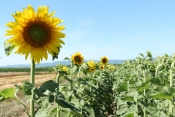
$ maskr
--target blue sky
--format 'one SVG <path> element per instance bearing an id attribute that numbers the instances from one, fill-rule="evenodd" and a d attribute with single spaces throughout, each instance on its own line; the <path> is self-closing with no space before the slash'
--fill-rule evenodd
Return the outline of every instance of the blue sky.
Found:
<path id="1" fill-rule="evenodd" d="M 62 31 L 66 34 L 66 38 L 63 39 L 65 44 L 61 50 L 58 60 L 62 60 L 66 57 L 69 57 L 76 52 L 81 52 L 86 60 L 95 59 L 99 59 L 104 55 L 111 59 L 121 59 L 119 60 L 133 59 L 141 53 L 145 54 L 147 50 L 152 51 L 153 57 L 160 56 L 166 53 L 172 55 L 175 51 L 175 0 L 169 0 L 168 1 L 162 0 L 97 0 L 32 0 L 1 0 L 0 9 L 0 57 L 4 57 L 0 61 L 0 66 L 8 65 L 21 64 L 29 64 L 31 60 L 25 60 L 25 57 L 14 53 L 7 57 L 4 51 L 4 41 L 10 37 L 8 36 L 4 36 L 6 32 L 5 31 L 9 29 L 6 25 L 6 23 L 14 21 L 13 17 L 10 15 L 15 13 L 15 11 L 22 11 L 22 8 L 30 4 L 36 9 L 41 5 L 49 6 L 49 12 L 56 11 L 56 13 L 54 16 L 58 17 L 65 21 L 59 25 L 64 25 L 66 29 Z M 52 62 L 50 55 L 47 61 L 43 61 L 40 63 Z"/>

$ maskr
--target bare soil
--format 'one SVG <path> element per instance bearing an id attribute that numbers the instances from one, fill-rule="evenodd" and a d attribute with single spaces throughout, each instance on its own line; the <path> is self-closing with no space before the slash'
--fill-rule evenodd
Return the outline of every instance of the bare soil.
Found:
<path id="1" fill-rule="evenodd" d="M 0 73 L 0 91 L 6 88 L 13 87 L 14 87 L 14 84 L 18 84 L 19 85 L 23 83 L 20 83 L 24 80 L 26 80 L 30 81 L 30 74 L 25 72 L 3 72 L 5 73 Z M 35 81 L 36 85 L 39 84 L 40 84 L 48 80 L 54 80 L 55 76 L 56 78 L 56 73 L 40 72 L 38 73 L 36 73 L 35 77 Z"/>
<path id="2" fill-rule="evenodd" d="M 3 72 L 5 73 L 0 73 L 0 91 L 6 88 L 13 87 L 14 87 L 14 83 L 15 84 L 21 85 L 23 80 L 27 80 L 30 81 L 30 73 L 22 72 Z M 0 117 L 28 117 L 25 111 L 23 106 L 16 101 L 12 99 L 8 100 L 7 100 L 0 103 Z M 57 73 L 40 72 L 35 74 L 35 82 L 36 86 L 39 85 L 48 80 L 55 80 L 56 74 Z M 22 95 L 20 96 L 23 101 L 29 108 L 29 99 Z"/>

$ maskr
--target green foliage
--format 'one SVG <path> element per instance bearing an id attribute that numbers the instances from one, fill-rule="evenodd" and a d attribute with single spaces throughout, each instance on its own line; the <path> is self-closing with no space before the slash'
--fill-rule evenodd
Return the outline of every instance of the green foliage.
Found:
<path id="1" fill-rule="evenodd" d="M 170 88 L 166 86 L 158 86 L 158 87 L 149 93 L 149 96 L 153 99 L 166 99 L 171 101 L 172 100 L 175 93 L 175 88 L 174 87 L 170 87 Z"/>
<path id="2" fill-rule="evenodd" d="M 146 56 L 140 53 L 140 55 L 133 60 L 128 60 L 120 65 L 115 65 L 115 69 L 111 70 L 106 67 L 103 70 L 99 69 L 98 62 L 97 67 L 95 72 L 89 73 L 87 71 L 88 68 L 85 61 L 82 66 L 77 66 L 73 64 L 69 65 L 67 71 L 62 70 L 63 65 L 57 65 L 50 69 L 50 72 L 56 71 L 57 75 L 56 81 L 50 80 L 44 82 L 41 86 L 37 87 L 33 86 L 30 82 L 26 81 L 23 82 L 22 86 L 16 85 L 19 90 L 32 97 L 33 96 L 36 104 L 38 105 L 38 109 L 36 112 L 36 116 L 42 116 L 55 117 L 59 113 L 60 116 L 65 116 L 69 117 L 73 116 L 78 117 L 106 117 L 110 116 L 131 117 L 142 117 L 146 116 L 155 117 L 162 117 L 175 116 L 175 107 L 174 109 L 175 99 L 174 76 L 173 76 L 175 67 L 174 63 L 175 63 L 174 57 L 175 56 L 171 57 L 166 54 L 153 60 L 151 52 L 147 51 Z M 0 93 L 0 99 L 3 100 L 4 99 L 15 98 L 12 94 L 16 92 L 12 89 L 7 89 Z M 67 81 L 65 84 L 60 84 L 60 79 Z M 71 62 L 69 58 L 64 59 L 68 60 Z M 4 95 L 9 94 L 6 96 Z"/>
<path id="3" fill-rule="evenodd" d="M 49 80 L 45 82 L 40 86 L 39 90 L 43 92 L 45 92 L 47 90 L 52 91 L 50 92 L 55 92 L 58 87 L 59 87 L 57 83 L 56 84 L 53 80 Z"/>
<path id="4" fill-rule="evenodd" d="M 60 52 L 60 48 L 58 47 L 57 46 L 58 52 L 58 53 L 54 52 L 53 53 L 52 60 L 55 61 L 53 60 L 58 59 L 59 52 Z"/>
<path id="5" fill-rule="evenodd" d="M 15 47 L 12 43 L 10 43 L 4 42 L 4 45 L 5 53 L 8 57 L 9 56 Z"/>
<path id="6" fill-rule="evenodd" d="M 28 81 L 24 81 L 22 82 L 23 86 L 20 86 L 16 84 L 15 86 L 22 92 L 23 92 L 27 95 L 32 95 L 32 91 L 31 90 L 35 87 Z"/>
<path id="7" fill-rule="evenodd" d="M 0 68 L 0 72 L 28 72 L 29 73 L 30 72 L 30 68 L 26 67 L 24 68 Z M 38 72 L 48 72 L 50 69 L 50 67 L 39 67 L 35 69 L 36 74 Z"/>
<path id="8" fill-rule="evenodd" d="M 15 95 L 15 89 L 13 88 L 9 88 L 2 90 L 0 93 L 0 101 L 3 101 L 7 99 L 11 99 L 9 98 L 14 99 L 15 98 L 14 93 Z"/>

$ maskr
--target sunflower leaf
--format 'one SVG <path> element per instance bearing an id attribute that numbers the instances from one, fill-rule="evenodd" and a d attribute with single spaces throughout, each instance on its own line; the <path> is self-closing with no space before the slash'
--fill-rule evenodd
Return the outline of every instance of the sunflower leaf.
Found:
<path id="1" fill-rule="evenodd" d="M 13 88 L 9 88 L 2 90 L 0 93 L 0 101 L 3 101 L 7 99 L 11 99 L 9 98 L 14 99 L 15 98 L 14 93 L 15 93 L 15 89 Z"/>
<path id="2" fill-rule="evenodd" d="M 8 57 L 9 56 L 15 47 L 15 46 L 11 44 L 13 43 L 10 43 L 4 42 L 5 53 Z"/>
<path id="3" fill-rule="evenodd" d="M 66 57 L 66 58 L 63 59 L 65 60 L 67 60 L 71 61 L 70 58 Z"/>

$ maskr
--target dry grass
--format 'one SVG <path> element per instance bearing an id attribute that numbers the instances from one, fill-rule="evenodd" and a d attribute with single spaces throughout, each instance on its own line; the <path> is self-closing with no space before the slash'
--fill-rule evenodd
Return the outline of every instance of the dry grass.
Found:
<path id="1" fill-rule="evenodd" d="M 13 99 L 9 99 L 9 100 L 4 101 L 0 103 L 0 117 L 28 117 L 23 106 L 17 101 Z M 27 105 L 29 105 L 29 101 L 27 97 L 24 96 L 19 99 L 25 103 L 25 105 L 29 106 Z"/>
<path id="2" fill-rule="evenodd" d="M 0 103 L 0 117 L 28 117 L 23 106 L 18 102 L 15 100 L 10 99 L 5 101 L 4 101 Z M 16 84 L 20 85 L 23 80 L 30 80 L 30 76 L 29 73 L 22 72 L 18 73 L 10 72 L 6 72 L 8 73 L 0 73 L 0 90 L 2 90 L 6 88 L 13 87 L 14 87 L 14 84 Z M 36 86 L 37 86 L 48 80 L 51 80 L 55 78 L 56 76 L 56 74 L 54 73 L 50 74 L 46 72 L 36 73 L 35 78 Z M 29 99 L 21 93 L 18 93 L 18 95 L 23 102 L 29 107 Z"/>
<path id="3" fill-rule="evenodd" d="M 16 73 L 10 72 L 6 72 L 8 73 L 0 73 L 0 90 L 11 87 L 14 87 L 14 84 L 16 84 L 20 85 L 23 80 L 27 80 L 30 81 L 30 74 L 24 72 Z M 37 85 L 38 84 L 45 82 L 45 81 L 54 79 L 56 76 L 56 74 L 54 73 L 50 74 L 46 72 L 39 72 L 41 73 L 36 73 L 35 77 L 35 81 Z"/>

